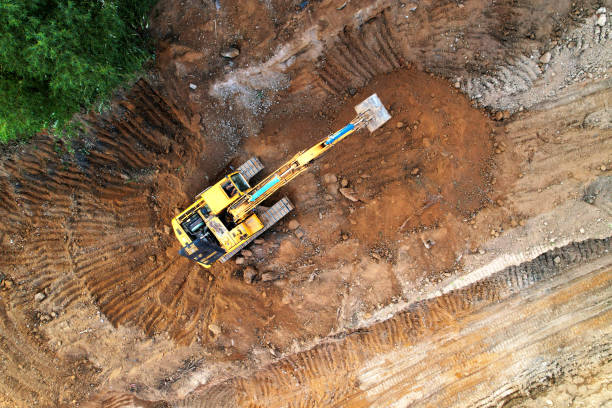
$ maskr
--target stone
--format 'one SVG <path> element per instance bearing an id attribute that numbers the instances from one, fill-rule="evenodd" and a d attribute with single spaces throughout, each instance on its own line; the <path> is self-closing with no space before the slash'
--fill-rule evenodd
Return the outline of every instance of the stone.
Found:
<path id="1" fill-rule="evenodd" d="M 598 26 L 603 27 L 604 27 L 607 21 L 606 11 L 607 13 L 607 11 L 605 7 L 602 7 L 597 10 L 596 14 L 598 17 L 596 23 Z"/>
<path id="2" fill-rule="evenodd" d="M 294 230 L 297 229 L 300 225 L 298 221 L 294 219 L 293 219 L 288 222 L 288 227 L 290 230 Z"/>
<path id="3" fill-rule="evenodd" d="M 335 183 L 337 182 L 337 178 L 335 174 L 328 173 L 323 176 L 323 181 L 327 184 Z"/>
<path id="4" fill-rule="evenodd" d="M 455 82 L 454 86 L 455 88 L 459 89 L 461 85 L 459 81 L 458 81 L 456 82 Z"/>
<path id="5" fill-rule="evenodd" d="M 396 126 L 398 129 L 404 127 L 404 123 L 400 121 L 399 120 L 396 124 Z"/>
<path id="6" fill-rule="evenodd" d="M 257 275 L 257 272 L 255 268 L 251 267 L 248 267 L 244 269 L 243 274 L 243 279 L 245 283 L 250 284 L 252 283 Z"/>
<path id="7" fill-rule="evenodd" d="M 154 255 L 152 255 L 148 257 L 149 261 L 154 262 L 156 258 Z"/>
<path id="8" fill-rule="evenodd" d="M 561 258 L 558 256 L 553 259 L 553 260 L 555 264 L 559 264 L 561 262 Z"/>
<path id="9" fill-rule="evenodd" d="M 44 293 L 40 292 L 35 294 L 34 299 L 35 301 L 40 302 L 46 298 L 46 295 Z"/>
<path id="10" fill-rule="evenodd" d="M 504 116 L 502 111 L 497 111 L 499 112 L 496 112 L 494 119 L 498 121 L 501 121 L 503 119 L 503 115 Z"/>
<path id="11" fill-rule="evenodd" d="M 235 260 L 235 262 L 237 265 L 241 265 L 245 263 L 245 258 L 243 257 L 238 257 Z"/>
<path id="12" fill-rule="evenodd" d="M 344 197 L 353 202 L 358 202 L 359 200 L 356 195 L 355 191 L 349 188 L 340 188 L 340 192 Z"/>
<path id="13" fill-rule="evenodd" d="M 546 51 L 540 58 L 539 61 L 544 64 L 548 64 L 550 62 L 551 58 L 552 57 L 550 52 Z"/>
<path id="14" fill-rule="evenodd" d="M 197 89 L 197 85 L 192 83 L 189 84 L 190 89 L 194 90 Z"/>
<path id="15" fill-rule="evenodd" d="M 248 250 L 249 249 L 245 249 L 241 251 L 241 255 L 245 257 L 251 257 L 253 255 L 252 251 Z"/>
<path id="16" fill-rule="evenodd" d="M 418 167 L 416 167 L 411 171 L 411 175 L 415 175 L 415 176 L 419 174 L 420 170 Z"/>
<path id="17" fill-rule="evenodd" d="M 220 55 L 226 58 L 232 59 L 237 57 L 240 53 L 240 52 L 241 51 L 234 47 L 229 47 L 221 52 Z"/>
<path id="18" fill-rule="evenodd" d="M 171 233 L 171 229 L 168 225 L 164 225 L 163 228 L 163 230 L 165 234 L 169 234 Z"/>
<path id="19" fill-rule="evenodd" d="M 254 241 L 255 244 L 260 245 L 265 243 L 265 240 L 260 238 L 256 239 Z"/>
<path id="20" fill-rule="evenodd" d="M 344 177 L 341 181 L 341 187 L 347 187 L 349 185 L 349 181 L 345 178 Z"/>
<path id="21" fill-rule="evenodd" d="M 271 271 L 269 271 L 262 274 L 262 282 L 267 282 L 275 280 L 279 278 L 280 276 L 277 272 Z"/>
<path id="22" fill-rule="evenodd" d="M 212 323 L 208 325 L 208 326 L 209 331 L 215 336 L 213 337 L 218 337 L 222 332 L 221 328 L 217 325 Z"/>
<path id="23" fill-rule="evenodd" d="M 585 232 L 585 229 L 584 228 L 580 228 L 579 232 L 582 234 L 586 233 Z"/>

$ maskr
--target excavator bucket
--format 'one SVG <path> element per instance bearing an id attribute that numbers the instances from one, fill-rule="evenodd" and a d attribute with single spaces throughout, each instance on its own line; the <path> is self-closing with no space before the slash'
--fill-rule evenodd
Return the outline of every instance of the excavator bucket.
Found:
<path id="1" fill-rule="evenodd" d="M 373 94 L 354 108 L 358 115 L 364 114 L 366 117 L 368 131 L 372 132 L 380 127 L 390 119 L 391 117 L 379 98 L 377 94 Z"/>

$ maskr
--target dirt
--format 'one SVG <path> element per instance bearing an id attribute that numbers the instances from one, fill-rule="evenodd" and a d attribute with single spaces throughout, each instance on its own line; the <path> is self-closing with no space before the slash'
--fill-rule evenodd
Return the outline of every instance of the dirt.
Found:
<path id="1" fill-rule="evenodd" d="M 85 133 L 70 146 L 41 135 L 29 144 L 6 148 L 0 161 L 0 278 L 1 406 L 375 406 L 495 406 L 556 401 L 557 385 L 582 372 L 594 372 L 588 384 L 604 384 L 609 344 L 609 239 L 612 228 L 610 193 L 612 134 L 609 124 L 611 25 L 597 26 L 597 2 L 465 2 L 207 2 L 161 0 L 151 15 L 151 34 L 159 41 L 155 68 L 117 99 L 107 114 L 85 116 Z M 242 254 L 243 263 L 233 261 L 205 270 L 181 257 L 167 222 L 202 189 L 255 154 L 262 159 L 266 173 L 352 119 L 355 105 L 375 91 L 392 114 L 389 124 L 371 134 L 363 130 L 350 136 L 272 199 L 288 196 L 297 209 Z M 576 404 L 589 401 L 590 387 L 570 393 Z M 230 46 L 240 51 L 234 59 L 219 55 Z M 548 50 L 552 58 L 544 65 L 538 59 Z"/>

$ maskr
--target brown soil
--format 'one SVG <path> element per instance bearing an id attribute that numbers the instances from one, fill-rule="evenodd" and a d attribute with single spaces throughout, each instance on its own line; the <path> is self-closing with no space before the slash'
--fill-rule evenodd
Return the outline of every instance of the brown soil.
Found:
<path id="1" fill-rule="evenodd" d="M 156 68 L 115 101 L 109 114 L 86 116 L 86 132 L 73 144 L 74 152 L 45 135 L 28 145 L 8 147 L 0 160 L 0 354 L 0 406 L 164 407 L 175 406 L 498 406 L 532 396 L 580 368 L 589 370 L 609 358 L 609 243 L 612 133 L 607 118 L 612 89 L 605 64 L 590 58 L 610 53 L 610 27 L 595 28 L 595 2 L 513 2 L 333 2 L 221 1 L 218 11 L 213 2 L 161 0 L 151 15 L 152 35 L 159 41 Z M 391 112 L 392 120 L 373 134 L 363 131 L 350 136 L 275 197 L 288 196 L 297 209 L 243 254 L 244 265 L 229 262 L 206 271 L 178 255 L 178 245 L 167 222 L 203 188 L 254 154 L 262 158 L 267 172 L 352 119 L 354 106 L 375 91 Z M 247 285 L 241 277 L 246 266 L 257 268 L 256 282 Z M 541 64 L 533 50 L 553 50 L 550 63 Z M 241 49 L 234 60 L 218 56 L 228 45 Z M 340 190 L 343 184 L 358 201 L 350 201 Z M 296 230 L 287 228 L 290 218 L 300 222 Z"/>

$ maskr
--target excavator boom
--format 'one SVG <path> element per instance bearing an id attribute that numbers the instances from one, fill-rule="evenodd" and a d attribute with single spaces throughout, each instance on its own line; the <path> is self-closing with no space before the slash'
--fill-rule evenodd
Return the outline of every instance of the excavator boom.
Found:
<path id="1" fill-rule="evenodd" d="M 323 139 L 313 146 L 298 153 L 259 183 L 251 188 L 246 194 L 236 201 L 227 210 L 235 222 L 239 222 L 247 218 L 253 210 L 280 188 L 288 183 L 298 175 L 305 171 L 314 160 L 320 157 L 335 145 L 354 132 L 366 127 L 372 132 L 384 124 L 391 117 L 375 93 L 354 108 L 358 114 L 352 121 L 341 129 Z"/>

